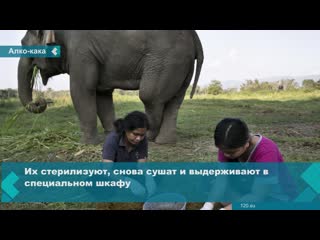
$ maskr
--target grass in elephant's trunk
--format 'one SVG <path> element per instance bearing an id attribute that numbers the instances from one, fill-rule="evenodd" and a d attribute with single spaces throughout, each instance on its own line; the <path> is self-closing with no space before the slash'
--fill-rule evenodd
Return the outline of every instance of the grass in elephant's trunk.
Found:
<path id="1" fill-rule="evenodd" d="M 30 83 L 33 88 L 34 88 L 33 93 L 33 101 L 27 106 L 27 110 L 28 108 L 34 113 L 41 113 L 45 111 L 47 107 L 47 102 L 44 95 L 44 91 L 42 91 L 42 84 L 40 78 L 40 71 L 37 66 L 34 66 L 32 74 L 31 83 Z"/>

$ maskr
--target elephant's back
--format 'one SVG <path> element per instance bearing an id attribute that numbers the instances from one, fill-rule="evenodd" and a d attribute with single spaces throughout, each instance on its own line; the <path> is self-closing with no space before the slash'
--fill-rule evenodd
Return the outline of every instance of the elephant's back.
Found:
<path id="1" fill-rule="evenodd" d="M 161 50 L 161 49 L 165 50 L 175 48 L 184 48 L 185 51 L 193 51 L 195 47 L 194 46 L 194 42 L 192 34 L 192 30 L 97 30 L 93 31 L 89 31 L 88 33 L 90 41 L 97 43 L 102 46 L 108 46 L 109 49 L 125 48 L 132 51 L 134 50 L 143 51 L 148 53 L 148 51 Z"/>
<path id="2" fill-rule="evenodd" d="M 137 79 L 141 74 L 145 62 L 154 62 L 154 64 L 160 64 L 161 60 L 166 61 L 165 59 L 176 59 L 177 62 L 183 61 L 187 63 L 194 61 L 196 53 L 192 34 L 192 30 L 93 30 L 89 31 L 77 32 L 78 39 L 82 39 L 79 43 L 74 45 L 73 49 L 77 52 L 76 56 L 97 60 L 103 66 L 107 66 L 104 71 L 108 72 L 108 77 L 124 78 L 128 76 L 133 76 Z"/>

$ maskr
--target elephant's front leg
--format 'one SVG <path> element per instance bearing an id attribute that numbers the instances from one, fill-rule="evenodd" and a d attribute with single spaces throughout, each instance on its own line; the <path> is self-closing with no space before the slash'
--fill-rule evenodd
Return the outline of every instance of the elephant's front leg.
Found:
<path id="1" fill-rule="evenodd" d="M 111 91 L 103 92 L 97 92 L 97 112 L 102 125 L 104 129 L 105 134 L 108 134 L 113 128 L 113 123 L 115 119 L 115 114 L 113 100 L 113 90 L 109 90 Z"/>
<path id="2" fill-rule="evenodd" d="M 97 115 L 96 92 L 96 82 L 98 78 L 98 73 L 97 68 L 93 66 L 88 65 L 83 69 L 78 69 L 70 74 L 70 88 L 72 100 L 80 121 L 80 127 L 83 134 L 81 141 L 86 144 L 98 144 L 99 142 L 97 131 Z"/>

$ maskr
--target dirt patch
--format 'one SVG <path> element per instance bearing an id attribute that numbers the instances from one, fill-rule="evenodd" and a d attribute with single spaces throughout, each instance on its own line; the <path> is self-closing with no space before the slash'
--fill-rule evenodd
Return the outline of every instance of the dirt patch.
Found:
<path id="1" fill-rule="evenodd" d="M 302 146 L 307 147 L 319 149 L 320 147 L 320 143 L 318 142 L 302 142 L 301 146 L 302 144 Z"/>
<path id="2" fill-rule="evenodd" d="M 276 111 L 273 109 L 265 109 L 267 110 L 262 110 L 260 113 L 264 114 L 273 113 Z"/>
<path id="3" fill-rule="evenodd" d="M 319 137 L 320 135 L 320 124 L 314 123 L 316 124 L 306 124 L 296 123 L 294 124 L 283 124 L 275 125 L 271 127 L 262 128 L 261 127 L 259 132 L 266 135 L 270 135 L 270 134 L 279 136 L 296 137 Z"/>

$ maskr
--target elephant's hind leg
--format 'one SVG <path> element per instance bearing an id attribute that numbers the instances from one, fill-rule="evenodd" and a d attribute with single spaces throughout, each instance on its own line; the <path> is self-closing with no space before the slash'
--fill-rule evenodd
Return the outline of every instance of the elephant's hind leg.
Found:
<path id="1" fill-rule="evenodd" d="M 144 103 L 145 107 L 145 111 L 148 117 L 150 124 L 150 128 L 148 132 L 147 131 L 147 136 L 150 141 L 154 141 L 159 132 L 161 124 L 163 114 L 164 104 L 160 103 L 148 102 L 146 102 Z"/>
<path id="2" fill-rule="evenodd" d="M 176 96 L 169 100 L 166 104 L 164 110 L 163 117 L 161 125 L 160 130 L 156 139 L 155 142 L 159 144 L 172 144 L 176 143 L 177 139 L 177 132 L 176 134 L 177 122 L 178 112 L 183 101 L 185 96 L 186 91 L 189 85 L 192 78 L 193 72 L 193 67 L 191 67 L 189 73 L 186 78 L 183 85 L 178 92 Z"/>
<path id="3" fill-rule="evenodd" d="M 176 128 L 178 112 L 179 109 L 184 97 L 184 93 L 183 95 L 176 97 L 172 99 L 165 105 L 162 123 L 157 137 L 156 138 L 155 142 L 159 144 L 172 144 L 176 143 L 177 139 Z"/>

